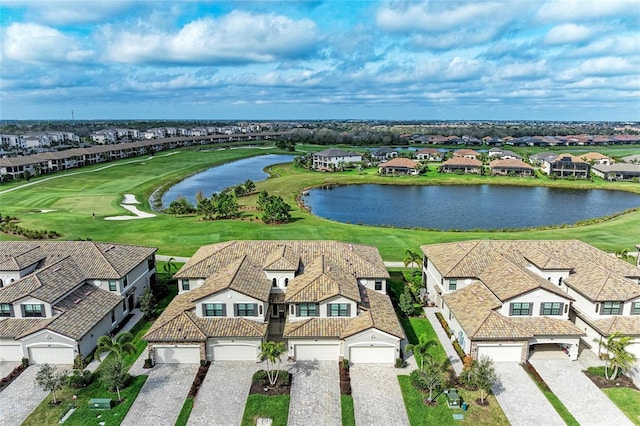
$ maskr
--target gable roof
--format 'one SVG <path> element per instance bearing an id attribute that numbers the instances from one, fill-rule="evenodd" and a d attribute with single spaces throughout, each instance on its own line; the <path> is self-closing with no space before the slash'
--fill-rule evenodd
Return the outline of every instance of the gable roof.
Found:
<path id="1" fill-rule="evenodd" d="M 476 159 L 464 157 L 453 157 L 446 161 L 441 165 L 446 166 L 465 166 L 480 167 L 482 166 L 482 162 Z"/>
<path id="2" fill-rule="evenodd" d="M 360 295 L 356 278 L 342 269 L 340 265 L 336 264 L 327 256 L 321 255 L 305 267 L 304 273 L 297 276 L 290 282 L 285 297 L 285 302 L 289 303 L 312 302 L 319 302 L 335 296 L 339 295 L 358 302 L 360 301 Z"/>
<path id="3" fill-rule="evenodd" d="M 513 159 L 497 159 L 490 162 L 489 165 L 492 168 L 521 168 L 533 170 L 532 166 L 526 163 L 521 160 L 511 158 Z"/>
<path id="4" fill-rule="evenodd" d="M 380 168 L 395 168 L 399 167 L 404 168 L 414 169 L 418 167 L 418 163 L 410 159 L 406 158 L 402 158 L 398 157 L 399 158 L 394 158 L 379 165 Z"/>
<path id="5" fill-rule="evenodd" d="M 330 148 L 315 153 L 312 155 L 316 156 L 325 157 L 344 157 L 357 156 L 361 156 L 361 154 L 355 152 L 351 152 L 345 151 L 335 148 Z"/>

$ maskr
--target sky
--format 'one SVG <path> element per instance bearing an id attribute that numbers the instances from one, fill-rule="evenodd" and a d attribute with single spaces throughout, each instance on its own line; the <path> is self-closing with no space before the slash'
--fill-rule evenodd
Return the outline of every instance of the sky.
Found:
<path id="1" fill-rule="evenodd" d="M 0 5 L 0 119 L 71 119 L 72 111 L 75 119 L 184 119 L 301 120 L 306 119 L 403 120 L 507 120 L 640 121 L 640 0 L 558 1 L 533 0 L 491 1 L 302 1 L 115 1 L 1 0 Z"/>

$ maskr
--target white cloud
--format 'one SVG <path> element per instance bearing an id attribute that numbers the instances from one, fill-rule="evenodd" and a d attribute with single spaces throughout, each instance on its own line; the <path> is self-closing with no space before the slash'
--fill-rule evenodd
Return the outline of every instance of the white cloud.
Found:
<path id="1" fill-rule="evenodd" d="M 616 0 L 568 1 L 562 0 L 545 3 L 539 8 L 536 19 L 542 22 L 585 21 L 620 15 L 624 16 L 629 14 L 633 15 L 634 11 L 637 17 L 640 4 L 637 0 Z"/>
<path id="2" fill-rule="evenodd" d="M 30 63 L 61 62 L 80 62 L 91 58 L 94 54 L 91 50 L 84 48 L 78 40 L 53 28 L 31 23 L 13 23 L 5 29 L 2 45 L 2 58 Z"/>
<path id="3" fill-rule="evenodd" d="M 579 43 L 588 39 L 592 36 L 594 29 L 582 25 L 570 24 L 563 24 L 553 28 L 548 32 L 544 38 L 544 43 L 550 45 L 573 43 Z"/>
<path id="4" fill-rule="evenodd" d="M 92 1 L 88 0 L 76 1 L 49 0 L 45 1 L 38 1 L 28 0 L 24 1 L 5 0 L 2 7 L 15 8 L 22 8 L 26 9 L 26 16 L 32 21 L 42 23 L 60 25 L 85 23 L 105 21 L 112 17 L 122 15 L 124 11 L 135 6 L 138 10 L 142 4 L 127 0 L 107 1 Z"/>
<path id="5" fill-rule="evenodd" d="M 295 21 L 283 16 L 273 15 L 254 15 L 244 12 L 234 12 L 220 19 L 202 18 L 191 22 L 175 33 L 146 31 L 128 31 L 110 27 L 105 30 L 107 56 L 111 61 L 133 63 L 149 62 L 154 63 L 173 63 L 196 64 L 210 63 L 233 64 L 276 61 L 283 58 L 303 56 L 316 47 L 317 38 L 315 25 L 311 20 L 305 19 Z"/>

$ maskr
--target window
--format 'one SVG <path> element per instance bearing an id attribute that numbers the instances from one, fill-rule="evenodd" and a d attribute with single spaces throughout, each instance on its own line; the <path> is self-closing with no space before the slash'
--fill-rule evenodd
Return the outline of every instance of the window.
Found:
<path id="1" fill-rule="evenodd" d="M 116 281 L 114 280 L 109 280 L 108 282 L 110 292 L 111 291 L 117 291 Z"/>
<path id="2" fill-rule="evenodd" d="M 245 303 L 234 304 L 235 314 L 235 316 L 257 316 L 257 304 Z"/>
<path id="3" fill-rule="evenodd" d="M 304 304 L 299 304 L 298 307 L 298 316 L 303 317 L 311 317 L 318 316 L 318 305 L 313 303 L 306 303 Z"/>
<path id="4" fill-rule="evenodd" d="M 528 302 L 515 302 L 510 304 L 510 316 L 528 316 L 532 314 L 532 304 Z"/>
<path id="5" fill-rule="evenodd" d="M 188 279 L 183 279 L 181 280 L 182 290 L 185 291 L 190 290 L 190 286 L 189 281 Z"/>
<path id="6" fill-rule="evenodd" d="M 116 322 L 115 315 L 115 310 L 112 310 L 111 313 L 111 320 L 112 324 Z"/>
<path id="7" fill-rule="evenodd" d="M 543 315 L 561 315 L 563 312 L 563 303 L 559 302 L 546 302 L 541 304 L 540 314 Z"/>
<path id="8" fill-rule="evenodd" d="M 374 289 L 378 291 L 380 291 L 382 290 L 382 286 L 383 284 L 382 280 L 375 280 L 375 285 Z"/>
<path id="9" fill-rule="evenodd" d="M 285 278 L 284 282 L 285 288 L 288 287 L 289 279 L 287 278 Z"/>
<path id="10" fill-rule="evenodd" d="M 155 258 L 156 257 L 152 256 L 147 259 L 148 266 L 148 270 L 155 270 Z"/>
<path id="11" fill-rule="evenodd" d="M 272 280 L 272 286 L 273 288 L 277 287 L 277 280 L 278 279 L 274 278 Z"/>
<path id="12" fill-rule="evenodd" d="M 41 304 L 24 304 L 23 306 L 22 304 L 23 312 L 23 316 L 26 317 L 44 317 L 44 312 L 43 305 Z"/>
<path id="13" fill-rule="evenodd" d="M 449 290 L 456 290 L 457 288 L 457 279 L 449 279 Z"/>
<path id="14" fill-rule="evenodd" d="M 7 303 L 3 303 L 1 304 L 0 305 L 0 317 L 11 317 L 13 316 L 12 312 L 12 308 L 11 304 Z"/>
<path id="15" fill-rule="evenodd" d="M 203 305 L 203 316 L 223 317 L 226 316 L 226 305 L 221 303 L 208 303 Z"/>
<path id="16" fill-rule="evenodd" d="M 346 304 L 329 304 L 328 307 L 327 314 L 328 316 L 333 317 L 340 316 L 338 317 L 350 316 L 350 305 L 345 303 Z"/>
<path id="17" fill-rule="evenodd" d="M 128 280 L 126 276 L 124 276 L 122 280 L 123 289 L 124 287 L 125 289 L 128 285 Z"/>
<path id="18" fill-rule="evenodd" d="M 123 300 L 122 305 L 123 314 L 125 313 L 127 309 L 126 306 L 126 300 Z"/>
<path id="19" fill-rule="evenodd" d="M 622 311 L 622 303 L 620 302 L 604 302 L 602 305 L 601 315 L 620 315 Z"/>
<path id="20" fill-rule="evenodd" d="M 635 302 L 632 306 L 631 314 L 634 315 L 640 315 L 640 302 Z"/>

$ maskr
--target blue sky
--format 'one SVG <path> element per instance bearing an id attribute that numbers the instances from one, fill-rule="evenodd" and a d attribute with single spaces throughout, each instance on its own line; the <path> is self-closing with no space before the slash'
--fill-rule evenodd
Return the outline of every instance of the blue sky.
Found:
<path id="1" fill-rule="evenodd" d="M 640 121 L 640 0 L 560 1 L 298 1 L 59 1 L 1 1 L 0 6 L 0 119 L 69 119 L 73 109 L 76 119 L 241 119 L 552 120 Z"/>

